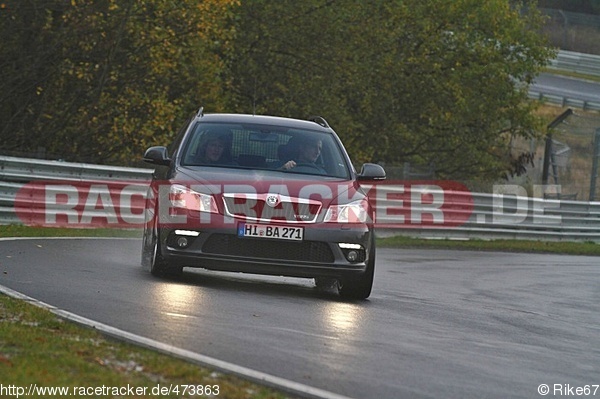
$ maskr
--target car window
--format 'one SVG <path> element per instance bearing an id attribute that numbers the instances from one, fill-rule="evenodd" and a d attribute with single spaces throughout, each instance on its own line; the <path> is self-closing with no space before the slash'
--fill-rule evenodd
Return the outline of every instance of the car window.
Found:
<path id="1" fill-rule="evenodd" d="M 271 170 L 286 173 L 294 173 L 329 176 L 347 179 L 349 175 L 349 168 L 339 142 L 333 134 L 310 130 L 267 125 L 212 123 L 197 124 L 186 140 L 181 161 L 182 165 L 212 166 Z M 282 169 L 286 162 L 293 160 L 298 166 L 288 170 Z M 306 160 L 302 156 L 307 150 L 317 157 Z"/>

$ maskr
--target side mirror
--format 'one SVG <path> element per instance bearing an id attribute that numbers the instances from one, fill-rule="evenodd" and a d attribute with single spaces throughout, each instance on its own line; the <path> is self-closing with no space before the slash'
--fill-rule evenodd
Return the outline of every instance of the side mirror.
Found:
<path id="1" fill-rule="evenodd" d="M 384 169 L 380 165 L 371 163 L 365 163 L 362 167 L 360 172 L 357 176 L 359 180 L 386 180 L 386 173 Z"/>
<path id="2" fill-rule="evenodd" d="M 166 147 L 162 146 L 155 146 L 147 149 L 144 155 L 143 160 L 146 162 L 157 165 L 164 165 L 169 166 L 172 160 L 168 157 L 168 152 Z"/>

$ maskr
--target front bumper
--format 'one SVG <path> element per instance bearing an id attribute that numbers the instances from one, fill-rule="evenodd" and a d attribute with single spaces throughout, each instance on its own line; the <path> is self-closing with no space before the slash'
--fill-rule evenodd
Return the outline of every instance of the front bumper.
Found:
<path id="1" fill-rule="evenodd" d="M 163 228 L 159 231 L 162 255 L 169 264 L 185 267 L 195 267 L 214 270 L 298 277 L 325 277 L 340 278 L 364 273 L 368 264 L 373 232 L 367 225 L 358 225 L 329 227 L 322 224 L 305 226 L 304 239 L 300 241 L 295 241 L 261 238 L 243 238 L 237 236 L 236 226 L 185 231 L 185 236 L 175 229 Z M 350 262 L 348 253 L 353 250 L 359 254 Z M 183 247 L 179 239 L 186 236 L 186 243 Z M 196 236 L 190 235 L 191 232 L 199 234 Z"/>

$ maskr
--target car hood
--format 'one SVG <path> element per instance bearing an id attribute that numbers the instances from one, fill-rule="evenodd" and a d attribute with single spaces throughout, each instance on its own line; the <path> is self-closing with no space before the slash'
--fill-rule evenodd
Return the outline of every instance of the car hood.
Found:
<path id="1" fill-rule="evenodd" d="M 355 180 L 348 180 L 324 176 L 288 173 L 277 171 L 236 168 L 191 166 L 178 168 L 175 177 L 171 182 L 191 186 L 196 191 L 217 196 L 223 195 L 223 193 L 257 195 L 263 195 L 274 194 L 309 200 L 317 200 L 327 207 L 333 203 L 340 204 L 351 202 L 365 197 L 364 192 Z"/>

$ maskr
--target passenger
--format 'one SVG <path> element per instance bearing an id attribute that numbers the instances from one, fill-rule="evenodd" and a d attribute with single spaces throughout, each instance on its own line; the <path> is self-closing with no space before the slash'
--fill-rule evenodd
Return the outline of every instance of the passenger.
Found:
<path id="1" fill-rule="evenodd" d="M 221 134 L 214 132 L 207 132 L 202 138 L 194 162 L 198 164 L 232 164 L 231 159 L 229 142 L 225 134 Z"/>

